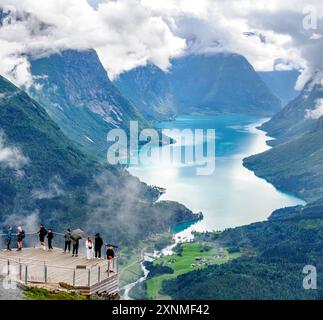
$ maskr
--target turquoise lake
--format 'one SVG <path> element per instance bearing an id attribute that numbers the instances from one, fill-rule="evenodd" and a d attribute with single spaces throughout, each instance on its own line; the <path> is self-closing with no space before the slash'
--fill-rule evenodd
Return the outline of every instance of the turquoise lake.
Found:
<path id="1" fill-rule="evenodd" d="M 158 127 L 162 129 L 215 129 L 215 158 L 209 159 L 215 163 L 214 172 L 210 175 L 196 175 L 196 169 L 201 164 L 192 162 L 187 164 L 179 162 L 160 160 L 157 156 L 148 164 L 128 167 L 129 172 L 148 184 L 162 187 L 167 190 L 160 200 L 172 200 L 180 202 L 195 212 L 203 212 L 204 219 L 186 229 L 182 236 L 188 235 L 192 230 L 203 231 L 221 230 L 260 221 L 266 220 L 274 209 L 305 203 L 302 200 L 278 190 L 264 180 L 255 176 L 253 172 L 243 167 L 243 158 L 270 149 L 265 142 L 269 139 L 264 132 L 256 128 L 266 120 L 251 116 L 229 115 L 220 115 L 218 116 L 182 116 L 173 121 L 160 123 Z M 184 148 L 178 143 L 172 146 L 164 146 L 161 148 Z M 207 142 L 200 139 L 200 143 L 205 148 Z"/>

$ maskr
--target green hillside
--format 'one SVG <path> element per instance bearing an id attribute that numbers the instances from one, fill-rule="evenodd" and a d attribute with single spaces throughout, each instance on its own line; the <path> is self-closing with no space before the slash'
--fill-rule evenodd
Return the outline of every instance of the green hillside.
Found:
<path id="1" fill-rule="evenodd" d="M 264 153 L 250 157 L 244 161 L 245 166 L 254 171 L 259 176 L 264 178 L 274 185 L 279 189 L 294 193 L 309 202 L 314 201 L 323 197 L 323 126 L 320 125 L 323 123 L 323 118 L 316 123 L 316 128 L 310 132 L 294 140 L 277 146 Z M 269 167 L 268 163 L 272 164 Z"/>
<path id="2" fill-rule="evenodd" d="M 168 230 L 172 225 L 196 218 L 190 210 L 175 202 L 155 202 L 162 192 L 157 188 L 150 187 L 131 176 L 121 168 L 104 165 L 89 159 L 68 140 L 57 125 L 50 118 L 42 107 L 22 91 L 0 76 L 0 125 L 2 138 L 0 164 L 0 221 L 26 225 L 28 218 L 31 214 L 38 214 L 35 224 L 41 221 L 59 231 L 66 227 L 81 227 L 87 232 L 100 232 L 114 242 L 134 245 L 138 240 L 145 239 L 149 234 Z"/>
<path id="3" fill-rule="evenodd" d="M 196 241 L 201 240 L 228 246 L 242 253 L 241 257 L 224 264 L 209 266 L 205 269 L 193 271 L 180 276 L 176 279 L 165 281 L 160 294 L 168 295 L 177 300 L 206 299 L 211 300 L 215 299 L 224 300 L 228 299 L 241 300 L 249 299 L 256 300 L 272 299 L 276 300 L 287 299 L 323 299 L 323 290 L 319 284 L 323 281 L 322 271 L 323 265 L 323 242 L 322 237 L 323 231 L 322 202 L 304 208 L 286 209 L 281 209 L 279 216 L 266 222 L 252 224 L 247 226 L 227 230 L 220 234 L 207 233 L 197 236 Z M 305 276 L 302 272 L 305 265 L 312 265 L 317 268 L 318 276 L 317 282 L 318 290 L 305 290 L 302 285 Z"/>

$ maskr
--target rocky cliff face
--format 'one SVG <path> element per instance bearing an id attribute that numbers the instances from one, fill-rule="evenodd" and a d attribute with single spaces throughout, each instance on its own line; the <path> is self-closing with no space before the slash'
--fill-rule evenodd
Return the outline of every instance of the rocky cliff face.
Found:
<path id="1" fill-rule="evenodd" d="M 77 142 L 79 146 L 86 150 L 103 158 L 107 148 L 106 137 L 108 130 L 118 128 L 129 130 L 129 120 L 135 120 L 139 121 L 140 126 L 145 126 L 146 122 L 137 110 L 119 91 L 110 80 L 97 55 L 94 50 L 80 52 L 70 50 L 49 57 L 32 61 L 32 73 L 35 79 L 35 85 L 31 91 L 31 95 L 44 106 L 50 115 L 68 137 Z"/>
<path id="2" fill-rule="evenodd" d="M 121 74 L 114 82 L 114 83 L 126 97 L 127 97 L 137 106 L 144 117 L 150 120 L 157 121 L 172 118 L 177 112 L 174 100 L 174 94 L 168 74 L 156 66 L 150 65 L 144 67 L 139 67 L 128 72 Z"/>

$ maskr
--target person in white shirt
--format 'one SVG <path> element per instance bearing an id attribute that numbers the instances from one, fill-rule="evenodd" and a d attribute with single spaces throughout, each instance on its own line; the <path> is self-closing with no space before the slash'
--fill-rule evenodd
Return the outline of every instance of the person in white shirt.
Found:
<path id="1" fill-rule="evenodd" d="M 86 245 L 86 255 L 88 260 L 93 259 L 94 257 L 94 244 L 92 239 L 93 238 L 89 236 L 88 238 L 87 236 Z"/>

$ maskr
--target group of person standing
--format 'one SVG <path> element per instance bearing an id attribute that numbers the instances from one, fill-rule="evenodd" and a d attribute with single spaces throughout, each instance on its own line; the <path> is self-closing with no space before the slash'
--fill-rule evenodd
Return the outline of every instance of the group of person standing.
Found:
<path id="1" fill-rule="evenodd" d="M 103 240 L 98 232 L 95 236 L 94 242 L 93 244 L 93 240 L 91 236 L 88 236 L 85 243 L 86 249 L 86 253 L 87 259 L 93 259 L 94 257 L 100 259 L 101 259 L 102 252 Z"/>
<path id="2" fill-rule="evenodd" d="M 18 226 L 17 229 L 17 233 L 13 233 L 13 229 L 12 226 L 8 225 L 7 228 L 6 234 L 6 238 L 7 242 L 6 241 L 7 247 L 7 251 L 12 251 L 11 246 L 12 240 L 14 236 L 17 236 L 17 251 L 21 251 L 22 250 L 22 246 L 23 240 L 25 237 L 25 233 L 21 226 Z"/>
<path id="3" fill-rule="evenodd" d="M 95 236 L 94 241 L 93 240 L 91 236 L 88 236 L 85 242 L 86 254 L 87 259 L 90 260 L 95 258 L 98 259 L 102 259 L 102 248 L 104 244 L 104 242 L 102 238 L 98 232 Z M 67 231 L 64 236 L 65 242 L 64 253 L 70 253 L 71 251 L 71 244 L 72 246 L 72 256 L 78 257 L 79 241 L 79 239 L 72 238 L 72 234 L 70 229 L 67 229 Z M 113 246 L 107 244 L 106 258 L 111 261 L 114 257 L 114 250 Z"/>
<path id="4" fill-rule="evenodd" d="M 95 242 L 93 245 L 92 237 L 87 237 L 86 241 L 85 242 L 86 252 L 86 256 L 89 260 L 94 258 L 94 250 L 95 252 L 95 258 L 101 258 L 101 250 L 103 245 L 103 241 L 98 232 L 95 237 Z M 78 255 L 79 248 L 80 244 L 80 238 L 78 237 L 76 238 L 72 236 L 72 232 L 71 229 L 67 229 L 65 234 L 64 235 L 65 244 L 64 249 L 64 253 L 69 252 L 67 253 L 71 253 L 71 246 L 72 248 L 72 257 L 77 257 Z"/>
<path id="5" fill-rule="evenodd" d="M 95 236 L 94 241 L 91 236 L 88 236 L 85 242 L 86 256 L 88 260 L 96 258 L 97 259 L 102 259 L 102 249 L 104 242 L 102 238 L 98 232 Z M 79 242 L 82 237 L 79 233 L 76 237 L 69 228 L 64 235 L 64 253 L 71 253 L 72 248 L 72 256 L 77 258 L 79 249 Z M 22 251 L 23 241 L 25 237 L 25 232 L 20 225 L 17 228 L 17 233 L 13 233 L 13 229 L 11 226 L 7 226 L 6 236 L 7 240 L 7 251 L 11 251 L 11 245 L 13 237 L 16 236 L 17 238 L 17 251 Z M 42 250 L 46 250 L 45 239 L 47 239 L 48 249 L 49 251 L 53 250 L 53 246 L 54 232 L 50 227 L 47 231 L 44 224 L 40 224 L 39 230 L 37 233 L 39 237 L 40 247 Z M 114 256 L 114 247 L 111 245 L 106 245 L 107 249 L 105 253 L 108 261 L 113 260 Z"/>
<path id="6" fill-rule="evenodd" d="M 40 248 L 44 250 L 46 250 L 45 241 L 45 237 L 47 237 L 48 245 L 48 250 L 53 250 L 52 242 L 54 237 L 54 233 L 53 233 L 52 229 L 49 228 L 48 231 L 46 229 L 44 225 L 42 224 L 41 223 L 40 227 L 39 231 L 38 231 L 40 243 Z"/>

